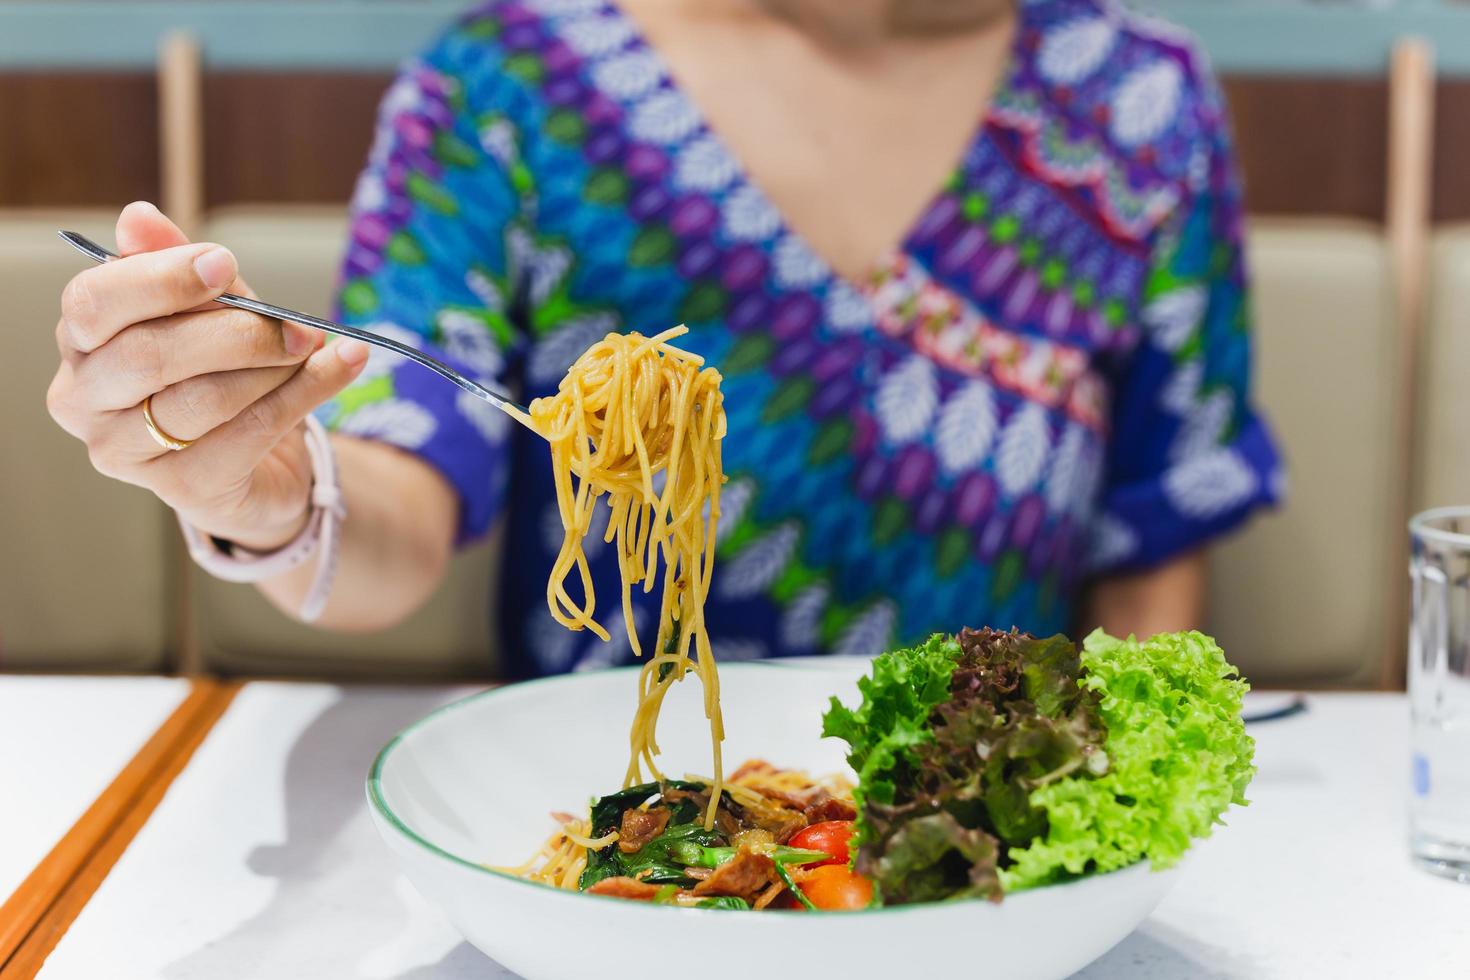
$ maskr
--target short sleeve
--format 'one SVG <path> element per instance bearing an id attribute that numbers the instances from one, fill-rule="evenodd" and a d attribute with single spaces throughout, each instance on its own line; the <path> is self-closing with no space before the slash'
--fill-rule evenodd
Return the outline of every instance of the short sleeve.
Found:
<path id="1" fill-rule="evenodd" d="M 523 341 L 512 317 L 516 294 L 506 246 L 522 218 L 518 179 L 523 176 L 516 130 L 496 89 L 504 84 L 495 53 L 457 28 L 421 58 L 406 65 L 383 98 L 368 162 L 358 181 L 351 206 L 349 239 L 341 272 L 336 313 L 343 321 L 412 344 L 474 378 L 503 385 L 509 362 Z M 424 459 L 448 478 L 460 501 L 459 542 L 485 534 L 500 508 L 507 480 L 509 425 L 503 413 L 415 364 L 375 347 L 360 379 L 320 409 L 318 415 L 332 431 L 389 443 Z"/>
<path id="2" fill-rule="evenodd" d="M 1196 548 L 1242 523 L 1256 508 L 1278 502 L 1284 489 L 1281 461 L 1268 427 L 1251 402 L 1251 327 L 1242 244 L 1242 199 L 1221 101 L 1212 91 L 1203 110 L 1208 124 L 1179 208 L 1157 235 L 1140 306 L 1141 340 L 1117 377 L 1104 489 L 1092 537 L 1090 566 L 1095 573 L 1146 568 Z"/>

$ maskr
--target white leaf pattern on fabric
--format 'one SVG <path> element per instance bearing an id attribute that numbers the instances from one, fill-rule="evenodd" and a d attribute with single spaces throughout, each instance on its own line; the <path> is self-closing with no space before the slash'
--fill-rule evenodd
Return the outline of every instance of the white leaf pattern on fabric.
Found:
<path id="1" fill-rule="evenodd" d="M 842 334 L 859 332 L 873 325 L 875 321 L 872 305 L 868 298 L 844 281 L 834 279 L 826 295 L 825 310 L 828 322 L 833 331 Z"/>
<path id="2" fill-rule="evenodd" d="M 1201 360 L 1196 358 L 1179 365 L 1166 380 L 1160 390 L 1160 405 L 1174 415 L 1185 415 L 1191 411 L 1199 396 L 1199 391 L 1203 378 L 1203 365 Z"/>
<path id="3" fill-rule="evenodd" d="M 1099 517 L 1092 530 L 1089 561 L 1092 566 L 1099 567 L 1114 565 L 1127 560 L 1134 556 L 1138 548 L 1137 536 L 1131 528 L 1115 517 L 1106 514 Z"/>
<path id="4" fill-rule="evenodd" d="M 559 245 L 539 246 L 527 230 L 517 225 L 511 225 L 506 232 L 506 241 L 511 279 L 518 282 L 523 275 L 529 280 L 529 298 L 533 305 L 542 304 L 556 288 L 572 265 L 572 257 L 568 249 Z"/>
<path id="5" fill-rule="evenodd" d="M 874 657 L 883 652 L 889 645 L 896 620 L 896 607 L 889 600 L 881 600 L 853 620 L 842 632 L 832 650 L 834 656 Z"/>
<path id="6" fill-rule="evenodd" d="M 1017 497 L 1034 487 L 1042 472 L 1049 454 L 1051 441 L 1045 408 L 1035 403 L 1026 403 L 1016 410 L 1002 431 L 995 461 L 996 476 L 1002 489 L 1009 497 Z"/>
<path id="7" fill-rule="evenodd" d="M 825 262 L 810 249 L 805 242 L 790 233 L 778 240 L 774 253 L 774 268 L 778 283 L 789 289 L 808 289 L 827 277 L 830 271 Z"/>
<path id="8" fill-rule="evenodd" d="M 515 165 L 519 157 L 518 138 L 515 126 L 507 119 L 501 117 L 493 120 L 482 127 L 478 134 L 480 145 L 485 152 L 502 167 L 508 169 Z"/>
<path id="9" fill-rule="evenodd" d="M 736 163 L 720 142 L 712 136 L 702 136 L 685 145 L 677 155 L 673 178 L 675 185 L 681 189 L 708 193 L 722 190 L 735 178 L 738 169 Z"/>
<path id="10" fill-rule="evenodd" d="M 823 582 L 806 587 L 792 599 L 783 612 L 779 627 L 779 634 L 783 646 L 798 650 L 815 648 L 820 642 L 822 617 L 828 603 L 829 589 Z"/>
<path id="11" fill-rule="evenodd" d="M 617 315 L 609 312 L 595 312 L 569 319 L 532 348 L 527 359 L 527 378 L 534 385 L 552 385 L 559 382 L 573 362 L 608 333 L 618 329 Z"/>
<path id="12" fill-rule="evenodd" d="M 1087 435 L 1081 425 L 1073 422 L 1067 425 L 1058 442 L 1045 483 L 1044 494 L 1048 508 L 1054 515 L 1074 512 L 1081 491 L 1080 478 L 1085 475 L 1083 458 Z"/>
<path id="13" fill-rule="evenodd" d="M 1184 461 L 1166 471 L 1162 483 L 1164 493 L 1170 504 L 1181 514 L 1199 520 L 1208 520 L 1246 502 L 1257 490 L 1257 477 L 1248 464 L 1233 450 L 1222 448 Z"/>
<path id="14" fill-rule="evenodd" d="M 381 211 L 388 205 L 388 195 L 384 178 L 379 171 L 372 169 L 365 169 L 355 184 L 350 206 L 351 211 L 358 213 L 372 213 Z"/>
<path id="15" fill-rule="evenodd" d="M 478 269 L 470 268 L 465 275 L 465 282 L 467 287 L 476 297 L 487 310 L 498 313 L 503 312 L 505 307 L 504 298 L 498 285 Z"/>
<path id="16" fill-rule="evenodd" d="M 467 391 L 459 391 L 456 396 L 456 409 L 486 441 L 492 444 L 499 444 L 508 430 L 511 420 L 502 410 Z"/>
<path id="17" fill-rule="evenodd" d="M 486 324 L 481 320 L 461 310 L 441 310 L 436 319 L 442 346 L 449 355 L 459 361 L 478 377 L 483 379 L 495 376 L 502 370 L 504 363 L 503 357 Z"/>
<path id="18" fill-rule="evenodd" d="M 1077 520 L 1086 520 L 1092 513 L 1097 503 L 1104 469 L 1103 462 L 1103 450 L 1100 442 L 1095 439 L 1086 439 L 1078 460 L 1078 470 L 1076 478 L 1076 491 L 1073 497 L 1070 512 Z"/>
<path id="19" fill-rule="evenodd" d="M 636 138 L 656 143 L 670 145 L 681 142 L 699 127 L 699 115 L 694 106 L 681 91 L 663 88 L 634 106 L 628 128 Z"/>
<path id="20" fill-rule="evenodd" d="M 741 639 L 724 639 L 711 641 L 711 650 L 716 663 L 724 663 L 745 662 L 765 659 L 770 656 L 770 650 L 765 643 L 756 639 L 745 638 Z"/>
<path id="21" fill-rule="evenodd" d="M 433 414 L 417 403 L 398 399 L 389 399 L 364 405 L 350 414 L 337 426 L 337 430 L 345 434 L 375 439 L 410 450 L 417 450 L 423 447 L 437 431 L 438 423 Z"/>
<path id="22" fill-rule="evenodd" d="M 734 190 L 722 203 L 722 218 L 725 229 L 732 237 L 740 240 L 755 241 L 766 239 L 775 232 L 779 225 L 779 216 L 773 206 L 755 186 L 745 185 Z"/>
<path id="23" fill-rule="evenodd" d="M 940 410 L 936 428 L 935 447 L 940 464 L 945 472 L 955 474 L 967 471 L 983 460 L 993 441 L 996 427 L 996 410 L 993 391 L 987 383 L 976 380 L 967 383 L 947 400 Z"/>
<path id="24" fill-rule="evenodd" d="M 614 666 L 630 659 L 632 650 L 628 637 L 622 607 L 620 602 L 605 615 L 597 618 L 609 635 L 609 639 L 605 642 L 587 632 L 587 648 L 573 668 L 573 672 L 582 672 Z M 634 630 L 641 630 L 645 618 L 641 607 L 634 606 Z"/>
<path id="25" fill-rule="evenodd" d="M 1174 118 L 1179 104 L 1184 80 L 1178 64 L 1171 60 L 1160 60 L 1135 69 L 1122 80 L 1113 92 L 1110 131 L 1116 141 L 1126 147 L 1137 146 L 1157 138 Z"/>
<path id="26" fill-rule="evenodd" d="M 354 383 L 354 385 L 391 374 L 396 367 L 405 363 L 402 355 L 374 346 L 370 349 L 367 363 Z M 380 321 L 363 325 L 362 329 L 399 342 L 408 346 L 418 349 L 422 347 L 423 339 L 419 334 L 391 322 Z"/>
<path id="27" fill-rule="evenodd" d="M 1153 298 L 1141 311 L 1141 320 L 1150 331 L 1150 337 L 1154 344 L 1165 351 L 1174 352 L 1181 348 L 1198 329 L 1204 316 L 1207 302 L 1207 292 L 1203 285 L 1195 284 L 1174 289 Z"/>
<path id="28" fill-rule="evenodd" d="M 922 435 L 931 423 L 937 407 L 938 385 L 933 363 L 925 357 L 916 355 L 898 365 L 881 379 L 874 396 L 874 402 L 879 424 L 887 440 L 894 444 L 907 443 Z"/>
<path id="29" fill-rule="evenodd" d="M 598 57 L 621 48 L 634 34 L 633 26 L 619 14 L 594 15 L 566 22 L 561 29 L 562 36 L 575 51 L 585 57 Z"/>
<path id="30" fill-rule="evenodd" d="M 746 477 L 731 481 L 720 492 L 720 521 L 715 533 L 716 544 L 721 543 L 740 522 L 749 505 L 754 499 L 756 490 L 754 482 Z M 708 502 L 703 511 L 704 520 L 708 521 L 709 515 Z"/>
<path id="31" fill-rule="evenodd" d="M 597 87 L 613 98 L 629 100 L 641 97 L 658 86 L 664 75 L 659 59 L 649 50 L 635 50 L 599 61 L 592 66 L 592 80 Z"/>
<path id="32" fill-rule="evenodd" d="M 748 598 L 762 593 L 776 581 L 791 560 L 800 537 L 800 527 L 794 523 L 785 523 L 751 542 L 734 557 L 724 562 L 723 567 L 715 576 L 714 587 L 722 599 L 732 600 Z"/>
<path id="33" fill-rule="evenodd" d="M 1117 36 L 1116 27 L 1105 18 L 1094 17 L 1077 20 L 1059 26 L 1046 34 L 1039 47 L 1037 64 L 1042 76 L 1052 83 L 1060 85 L 1074 85 L 1093 73 L 1103 62 L 1113 46 Z"/>
<path id="34" fill-rule="evenodd" d="M 1197 404 L 1184 418 L 1169 447 L 1170 462 L 1179 462 L 1211 451 L 1220 445 L 1233 415 L 1234 399 L 1231 391 L 1222 388 L 1214 391 Z"/>
<path id="35" fill-rule="evenodd" d="M 608 545 L 604 540 L 611 514 L 611 510 L 603 500 L 593 507 L 588 531 L 583 540 L 583 551 L 589 561 L 595 560 Z M 541 534 L 544 547 L 552 556 L 559 552 L 565 537 L 565 531 L 562 525 L 558 506 L 554 500 L 543 509 L 541 520 Z"/>
<path id="36" fill-rule="evenodd" d="M 598 10 L 602 5 L 601 0 L 525 0 L 525 5 L 530 9 L 543 15 L 553 17 L 592 13 Z"/>

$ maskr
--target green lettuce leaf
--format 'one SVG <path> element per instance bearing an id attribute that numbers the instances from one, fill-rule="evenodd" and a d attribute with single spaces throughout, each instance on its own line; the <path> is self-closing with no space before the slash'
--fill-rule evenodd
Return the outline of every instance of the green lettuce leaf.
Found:
<path id="1" fill-rule="evenodd" d="M 1145 642 L 1113 638 L 1097 630 L 1084 641 L 1082 686 L 1097 695 L 1106 737 L 1107 772 L 1099 775 L 1072 775 L 1040 785 L 1030 793 L 1029 804 L 1045 814 L 1045 832 L 1027 846 L 1010 848 L 1000 879 L 1008 892 L 1094 871 L 1107 872 L 1146 858 L 1158 869 L 1177 863 L 1194 837 L 1206 837 L 1230 803 L 1246 805 L 1245 790 L 1255 770 L 1251 763 L 1254 746 L 1240 718 L 1241 699 L 1248 687 L 1212 639 L 1197 632 L 1161 634 Z"/>
<path id="2" fill-rule="evenodd" d="M 921 647 L 884 654 L 874 662 L 872 677 L 859 685 L 864 701 L 855 711 L 835 702 L 825 718 L 824 732 L 848 740 L 850 761 L 859 774 L 855 868 L 872 878 L 883 902 L 900 903 L 977 896 L 1001 898 L 1000 865 L 1007 845 L 1027 843 L 1046 830 L 1046 815 L 1029 801 L 1032 790 L 1076 772 L 1101 772 L 1107 767 L 1096 695 L 1077 683 L 1082 668 L 1077 649 L 1063 636 L 1039 639 L 1025 634 L 987 630 L 964 630 L 956 637 L 935 636 Z"/>
<path id="3" fill-rule="evenodd" d="M 859 806 L 867 799 L 886 804 L 894 802 L 897 778 L 918 762 L 918 748 L 934 739 L 927 722 L 935 706 L 949 697 L 949 682 L 961 649 L 954 638 L 935 633 L 923 645 L 888 652 L 875 659 L 870 675 L 857 682 L 863 699 L 857 709 L 849 709 L 834 697 L 823 719 L 823 736 L 842 738 L 849 746 L 848 761 L 860 777 L 855 796 Z M 860 819 L 857 834 L 861 838 L 864 826 Z"/>

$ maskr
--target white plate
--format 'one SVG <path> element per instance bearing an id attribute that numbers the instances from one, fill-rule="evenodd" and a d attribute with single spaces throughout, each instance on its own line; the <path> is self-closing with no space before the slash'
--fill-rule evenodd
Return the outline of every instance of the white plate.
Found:
<path id="1" fill-rule="evenodd" d="M 470 943 L 529 980 L 644 980 L 672 964 L 687 964 L 700 980 L 760 975 L 876 977 L 943 976 L 1062 978 L 1081 968 L 1120 941 L 1147 916 L 1173 883 L 1177 872 L 1156 873 L 1141 864 L 1113 873 L 1008 896 L 1004 902 L 965 901 L 847 913 L 755 912 L 674 909 L 561 891 L 488 870 L 481 865 L 519 865 L 554 828 L 549 811 L 576 811 L 592 797 L 618 789 L 627 761 L 627 727 L 635 702 L 635 670 L 623 669 L 534 681 L 485 692 L 439 710 L 402 732 L 381 751 L 368 778 L 368 795 L 377 829 L 414 885 L 445 912 Z M 721 667 L 728 770 L 749 757 L 820 772 L 844 769 L 844 744 L 820 737 L 820 717 L 833 693 L 852 703 L 865 661 L 818 666 L 771 663 L 733 664 Z M 691 677 L 669 694 L 659 728 L 663 770 L 669 775 L 710 772 L 708 733 L 696 678 Z"/>

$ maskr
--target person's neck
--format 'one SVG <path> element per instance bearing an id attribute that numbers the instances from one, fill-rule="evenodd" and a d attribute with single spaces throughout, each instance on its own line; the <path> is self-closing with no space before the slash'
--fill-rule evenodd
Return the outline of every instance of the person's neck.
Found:
<path id="1" fill-rule="evenodd" d="M 792 24 L 821 44 L 843 48 L 866 47 L 896 38 L 938 36 L 984 29 L 1011 15 L 1016 0 L 750 0 L 767 13 Z"/>

